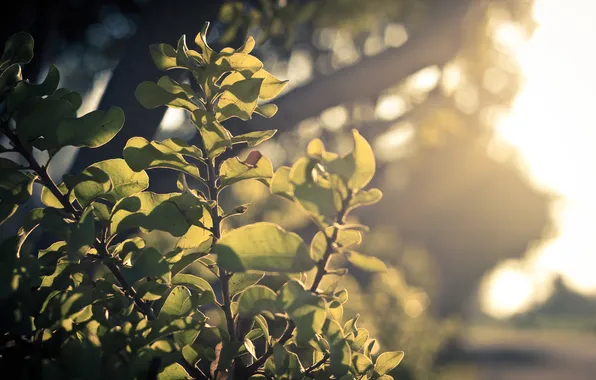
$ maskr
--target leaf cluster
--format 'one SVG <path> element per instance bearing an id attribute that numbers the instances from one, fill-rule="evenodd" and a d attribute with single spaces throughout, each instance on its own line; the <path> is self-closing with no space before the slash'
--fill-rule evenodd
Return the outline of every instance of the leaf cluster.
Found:
<path id="1" fill-rule="evenodd" d="M 136 136 L 128 141 L 121 157 L 95 163 L 79 173 L 64 176 L 62 183 L 55 183 L 46 170 L 51 160 L 62 147 L 97 148 L 110 141 L 124 125 L 124 114 L 118 107 L 77 116 L 82 99 L 78 93 L 59 88 L 59 72 L 53 65 L 43 83 L 33 85 L 21 77 L 21 66 L 32 60 L 33 39 L 25 33 L 15 34 L 7 43 L 0 62 L 1 133 L 9 140 L 1 151 L 20 154 L 24 165 L 5 157 L 0 158 L 0 222 L 4 222 L 33 196 L 33 183 L 40 184 L 43 207 L 31 210 L 16 235 L 4 241 L 0 248 L 0 366 L 24 377 L 63 378 L 177 378 L 390 379 L 389 372 L 401 362 L 403 352 L 386 352 L 374 359 L 375 341 L 366 329 L 357 325 L 358 317 L 343 322 L 343 305 L 349 298 L 345 289 L 319 287 L 324 276 L 343 276 L 348 269 L 328 270 L 330 259 L 342 255 L 353 266 L 372 272 L 385 271 L 382 260 L 355 251 L 367 226 L 346 224 L 346 217 L 355 208 L 372 204 L 382 199 L 379 189 L 364 190 L 375 173 L 375 157 L 367 141 L 354 129 L 354 150 L 343 157 L 327 151 L 319 139 L 311 142 L 305 155 L 289 167 L 281 167 L 274 172 L 271 162 L 256 149 L 246 157 L 221 158 L 235 143 L 255 147 L 274 136 L 275 131 L 259 131 L 233 136 L 222 123 L 229 118 L 249 119 L 255 114 L 272 118 L 278 107 L 266 102 L 280 94 L 286 82 L 273 77 L 251 53 L 256 41 L 249 37 L 241 48 L 215 51 L 207 44 L 207 24 L 194 40 L 198 50 L 190 50 L 183 35 L 175 47 L 167 44 L 152 45 L 150 49 L 155 65 L 162 70 L 183 70 L 189 73 L 189 82 L 178 82 L 166 75 L 155 82 L 142 82 L 134 94 L 146 109 L 162 106 L 185 109 L 200 133 L 202 144 L 198 147 L 174 138 L 154 142 Z M 310 216 L 319 230 L 309 245 L 298 235 L 266 221 L 223 232 L 222 220 L 244 213 L 246 204 L 225 211 L 218 202 L 220 192 L 231 185 L 248 180 L 259 180 L 276 195 L 293 201 Z M 178 171 L 178 192 L 163 194 L 149 191 L 149 173 L 155 168 Z M 162 231 L 177 239 L 174 249 L 165 253 L 149 245 L 139 232 Z M 25 243 L 36 228 L 51 234 L 56 240 L 46 249 L 27 251 Z M 191 270 L 197 264 L 212 272 L 218 282 L 214 285 Z M 265 276 L 283 279 L 278 287 L 267 286 Z M 197 190 L 188 186 L 189 175 L 201 185 Z M 40 152 L 46 152 L 47 161 L 39 163 Z"/>

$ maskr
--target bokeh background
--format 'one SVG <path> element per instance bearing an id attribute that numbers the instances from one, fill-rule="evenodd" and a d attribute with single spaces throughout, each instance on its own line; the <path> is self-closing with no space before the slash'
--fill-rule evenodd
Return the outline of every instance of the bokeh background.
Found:
<path id="1" fill-rule="evenodd" d="M 287 89 L 275 103 L 281 108 L 275 118 L 225 124 L 232 132 L 278 128 L 278 136 L 260 149 L 277 167 L 299 157 L 310 139 L 320 137 L 333 151 L 350 151 L 350 129 L 357 128 L 373 144 L 377 158 L 377 175 L 372 185 L 384 190 L 383 202 L 356 215 L 360 222 L 372 226 L 362 250 L 382 258 L 390 268 L 387 274 L 372 276 L 355 271 L 341 281 L 350 290 L 349 314 L 358 312 L 385 349 L 405 350 L 400 379 L 593 379 L 596 375 L 596 180 L 596 129 L 594 123 L 596 75 L 596 3 L 592 0 L 260 0 L 231 1 L 199 0 L 25 0 L 2 5 L 0 40 L 23 29 L 35 37 L 36 58 L 24 71 L 33 82 L 44 77 L 51 62 L 62 72 L 61 85 L 86 94 L 81 113 L 118 104 L 127 113 L 124 131 L 102 149 L 88 152 L 66 151 L 54 159 L 51 171 L 56 180 L 65 172 L 79 172 L 94 160 L 120 156 L 126 140 L 132 136 L 159 138 L 173 135 L 190 140 L 199 137 L 182 112 L 143 109 L 133 96 L 137 84 L 160 76 L 150 60 L 148 45 L 161 42 L 173 44 L 182 33 L 192 39 L 206 21 L 211 21 L 210 44 L 217 47 L 240 45 L 248 34 L 257 37 L 256 53 L 275 76 L 291 80 Z M 310 238 L 314 231 L 305 215 L 288 202 L 267 196 L 267 189 L 257 182 L 225 193 L 225 202 L 252 202 L 252 210 L 234 222 L 238 225 L 257 219 L 271 220 Z M 154 191 L 172 191 L 176 182 L 162 173 L 159 181 L 152 178 Z M 3 239 L 20 221 L 18 217 L 0 230 Z M 149 236 L 154 245 L 168 245 L 161 235 Z"/>

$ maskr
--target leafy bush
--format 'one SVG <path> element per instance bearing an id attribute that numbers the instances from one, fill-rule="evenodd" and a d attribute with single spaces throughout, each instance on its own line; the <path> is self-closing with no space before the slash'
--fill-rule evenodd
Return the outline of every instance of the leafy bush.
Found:
<path id="1" fill-rule="evenodd" d="M 369 144 L 354 130 L 354 150 L 345 156 L 326 151 L 321 140 L 311 141 L 303 158 L 274 172 L 270 161 L 255 149 L 245 158 L 227 157 L 236 143 L 254 147 L 273 136 L 276 131 L 256 131 L 234 136 L 221 124 L 228 118 L 250 119 L 254 113 L 271 118 L 278 108 L 267 101 L 277 96 L 286 84 L 267 72 L 259 60 L 250 54 L 255 42 L 249 37 L 241 48 L 213 51 L 206 42 L 207 24 L 195 39 L 200 51 L 188 49 L 183 35 L 175 48 L 166 44 L 152 45 L 150 51 L 156 66 L 163 70 L 181 69 L 191 75 L 189 83 L 180 83 L 167 76 L 138 85 L 136 96 L 146 109 L 163 106 L 186 109 L 202 138 L 201 148 L 174 138 L 153 142 L 136 136 L 128 141 L 121 157 L 98 162 L 56 184 L 49 175 L 46 167 L 62 147 L 97 148 L 110 141 L 124 125 L 124 113 L 117 107 L 76 117 L 82 102 L 78 93 L 59 88 L 59 72 L 53 65 L 42 84 L 32 84 L 21 78 L 21 65 L 32 60 L 34 40 L 26 33 L 15 34 L 7 43 L 0 64 L 1 131 L 11 145 L 2 147 L 2 153 L 18 153 L 25 162 L 0 157 L 0 220 L 4 222 L 33 195 L 33 184 L 40 184 L 43 207 L 30 210 L 17 234 L 1 243 L 0 271 L 0 365 L 2 372 L 30 378 L 186 378 L 391 379 L 389 372 L 401 362 L 403 352 L 383 352 L 373 361 L 375 342 L 355 318 L 343 323 L 343 305 L 349 299 L 346 289 L 319 288 L 324 276 L 343 276 L 347 269 L 328 269 L 329 262 L 341 254 L 354 266 L 370 272 L 386 271 L 383 261 L 354 251 L 367 227 L 347 224 L 345 219 L 354 208 L 375 203 L 382 197 L 378 189 L 364 190 L 375 173 L 375 160 Z M 253 179 L 269 187 L 272 193 L 295 202 L 308 214 L 319 230 L 308 246 L 299 236 L 272 223 L 260 222 L 222 232 L 222 220 L 246 212 L 247 204 L 226 211 L 219 205 L 218 194 L 232 184 Z M 158 168 L 179 171 L 176 193 L 160 194 L 149 191 L 148 171 Z M 178 239 L 175 249 L 164 253 L 145 243 L 140 232 L 160 230 Z M 37 228 L 53 235 L 57 241 L 42 250 L 27 250 L 26 240 Z M 218 278 L 216 287 L 189 270 L 191 264 L 204 266 Z M 206 315 L 223 315 L 222 323 Z M 40 164 L 40 152 L 50 158 Z"/>

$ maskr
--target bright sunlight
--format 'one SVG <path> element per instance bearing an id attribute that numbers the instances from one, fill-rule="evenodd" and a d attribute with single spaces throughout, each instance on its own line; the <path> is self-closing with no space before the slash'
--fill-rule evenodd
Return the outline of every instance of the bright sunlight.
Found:
<path id="1" fill-rule="evenodd" d="M 596 174 L 596 129 L 594 123 L 594 89 L 596 85 L 596 55 L 594 51 L 596 2 L 592 0 L 536 0 L 534 12 L 539 27 L 528 43 L 521 47 L 512 41 L 527 80 L 510 113 L 497 127 L 499 137 L 518 149 L 529 176 L 540 186 L 556 193 L 560 198 L 551 210 L 559 228 L 556 238 L 540 247 L 515 269 L 505 263 L 489 277 L 489 282 L 484 288 L 484 311 L 496 317 L 506 317 L 521 311 L 544 299 L 545 279 L 559 274 L 571 289 L 586 294 L 596 294 L 596 279 L 593 275 L 593 269 L 596 264 L 596 230 L 592 220 L 596 212 L 596 181 L 591 180 Z"/>

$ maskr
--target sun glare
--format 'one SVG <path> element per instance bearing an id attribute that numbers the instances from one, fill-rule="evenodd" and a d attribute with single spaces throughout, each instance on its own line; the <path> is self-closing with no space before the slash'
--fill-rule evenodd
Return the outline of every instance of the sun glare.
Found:
<path id="1" fill-rule="evenodd" d="M 596 13 L 596 0 L 535 0 L 534 14 L 539 27 L 524 48 L 514 47 L 527 80 L 510 113 L 496 128 L 499 138 L 517 148 L 530 178 L 539 186 L 560 196 L 560 201 L 553 206 L 553 214 L 558 226 L 558 236 L 538 249 L 528 257 L 526 265 L 530 270 L 517 270 L 514 276 L 511 272 L 496 271 L 490 276 L 491 280 L 484 293 L 484 311 L 495 316 L 509 315 L 522 311 L 535 300 L 538 289 L 534 288 L 528 297 L 521 297 L 520 292 L 525 295 L 537 278 L 545 278 L 557 274 L 562 276 L 566 284 L 576 291 L 587 294 L 596 293 L 596 277 L 593 273 L 596 262 L 596 227 L 593 222 L 596 211 L 596 147 L 596 129 L 594 125 L 594 88 L 596 84 L 596 55 L 593 48 L 596 37 L 596 24 L 593 17 Z M 502 38 L 511 36 L 506 29 Z"/>

